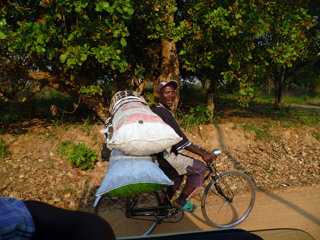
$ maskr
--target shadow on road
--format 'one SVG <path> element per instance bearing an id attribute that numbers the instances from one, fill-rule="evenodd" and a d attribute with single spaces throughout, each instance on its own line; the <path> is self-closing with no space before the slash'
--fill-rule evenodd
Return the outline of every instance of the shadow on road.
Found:
<path id="1" fill-rule="evenodd" d="M 256 189 L 261 192 L 281 203 L 284 204 L 292 209 L 301 215 L 318 225 L 320 225 L 320 218 L 313 215 L 296 205 L 292 203 L 287 200 L 276 195 L 261 188 L 256 186 Z M 246 172 L 246 170 L 232 155 L 226 148 L 224 143 L 224 139 L 223 135 L 219 126 L 216 126 L 218 133 L 219 142 L 223 151 L 227 156 L 229 160 L 234 164 L 235 169 L 240 170 Z M 255 182 L 253 178 L 252 180 Z"/>
<path id="2" fill-rule="evenodd" d="M 296 205 L 281 197 L 265 190 L 261 188 L 256 188 L 260 191 L 266 195 L 289 207 L 298 213 L 316 224 L 320 226 L 320 218 L 317 217 L 309 213 L 303 209 Z"/>

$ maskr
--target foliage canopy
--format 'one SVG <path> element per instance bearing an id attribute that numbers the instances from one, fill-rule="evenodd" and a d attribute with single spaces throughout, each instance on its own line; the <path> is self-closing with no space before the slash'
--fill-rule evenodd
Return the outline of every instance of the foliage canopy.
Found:
<path id="1" fill-rule="evenodd" d="M 192 77 L 204 81 L 214 82 L 218 81 L 224 85 L 229 84 L 239 92 L 241 103 L 245 105 L 254 97 L 254 84 L 259 80 L 264 79 L 261 84 L 271 79 L 278 92 L 282 92 L 288 78 L 296 69 L 305 66 L 310 59 L 319 59 L 320 34 L 318 18 L 312 16 L 308 10 L 300 7 L 280 3 L 249 0 L 230 0 L 226 1 L 194 0 L 187 1 L 161 0 L 115 0 L 111 1 L 99 0 L 47 0 L 25 1 L 2 1 L 0 15 L 1 81 L 0 87 L 12 83 L 25 86 L 26 82 L 35 81 L 40 90 L 45 84 L 73 95 L 81 95 L 83 100 L 103 119 L 107 113 L 106 108 L 111 93 L 120 89 L 138 87 L 141 93 L 147 81 L 157 83 L 159 76 L 165 75 L 164 58 L 165 43 L 177 43 L 168 51 L 177 55 L 179 61 L 170 59 L 165 63 L 179 69 L 177 73 L 181 72 L 184 79 Z M 16 75 L 6 69 L 15 69 Z"/>

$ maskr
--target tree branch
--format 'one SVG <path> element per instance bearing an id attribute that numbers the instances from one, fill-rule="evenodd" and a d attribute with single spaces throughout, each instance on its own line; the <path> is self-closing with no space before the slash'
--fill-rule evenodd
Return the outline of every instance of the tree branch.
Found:
<path id="1" fill-rule="evenodd" d="M 8 3 L 13 6 L 17 8 L 25 10 L 30 11 L 33 9 L 31 8 L 27 8 L 16 5 L 12 3 L 8 0 Z"/>

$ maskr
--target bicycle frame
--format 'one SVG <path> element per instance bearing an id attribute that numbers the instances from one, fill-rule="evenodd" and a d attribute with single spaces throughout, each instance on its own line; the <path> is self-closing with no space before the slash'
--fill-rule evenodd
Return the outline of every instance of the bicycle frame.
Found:
<path id="1" fill-rule="evenodd" d="M 213 183 L 217 191 L 221 196 L 225 198 L 225 200 L 231 203 L 232 203 L 234 196 L 232 191 L 228 185 L 224 182 L 221 184 L 224 184 L 226 187 L 231 196 L 229 197 L 223 192 L 219 184 L 221 183 L 221 178 L 219 173 L 213 163 L 213 162 L 211 163 L 207 163 L 207 168 L 209 171 L 209 172 L 206 176 L 203 181 L 205 183 L 210 177 L 213 181 Z"/>
<path id="2" fill-rule="evenodd" d="M 227 227 L 236 225 L 242 222 L 248 215 L 252 209 L 254 198 L 254 193 L 253 184 L 249 177 L 243 172 L 233 170 L 220 173 L 217 170 L 213 162 L 209 163 L 206 163 L 207 173 L 203 180 L 203 186 L 206 188 L 201 200 L 201 210 L 209 225 L 217 227 Z M 183 211 L 170 205 L 166 205 L 166 201 L 163 200 L 163 196 L 158 192 L 154 192 L 151 199 L 149 195 L 146 199 L 149 201 L 149 205 L 145 205 L 144 198 L 138 198 L 142 195 L 137 195 L 125 198 L 125 211 L 121 210 L 127 218 L 148 221 L 154 223 L 144 235 L 150 234 L 155 228 L 159 224 L 163 222 L 173 223 L 181 221 L 184 215 Z M 222 206 L 229 202 L 231 206 L 238 195 L 237 191 L 234 192 L 233 182 L 228 184 L 229 180 L 235 180 L 233 176 L 239 177 L 245 180 L 253 194 L 250 201 L 247 209 L 242 217 L 236 221 L 229 224 L 229 222 L 220 224 L 211 219 L 210 215 L 212 215 L 211 209 L 207 210 L 205 206 L 207 197 L 209 192 L 221 202 Z M 217 156 L 220 154 L 220 150 L 215 150 L 211 153 Z M 96 199 L 94 205 L 96 209 L 101 196 Z M 166 198 L 165 189 L 161 191 L 164 193 Z M 214 185 L 216 192 L 214 190 L 212 185 Z M 149 200 L 154 198 L 154 201 Z M 229 204 L 225 205 L 229 207 Z M 220 212 L 219 206 L 218 208 Z"/>
<path id="3" fill-rule="evenodd" d="M 153 220 L 140 218 L 141 217 L 153 217 L 160 218 L 167 217 L 167 214 L 163 213 L 164 214 L 161 214 L 160 210 L 165 210 L 173 208 L 172 206 L 163 205 L 157 206 L 139 208 L 135 208 L 135 206 L 137 202 L 135 195 L 131 201 L 129 196 L 126 200 L 126 216 L 129 218 L 137 218 L 145 220 L 149 220 L 151 221 Z"/>

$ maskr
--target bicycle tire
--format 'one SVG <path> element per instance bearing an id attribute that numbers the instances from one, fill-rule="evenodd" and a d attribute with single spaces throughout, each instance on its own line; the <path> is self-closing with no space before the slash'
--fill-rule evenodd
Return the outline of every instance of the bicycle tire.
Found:
<path id="1" fill-rule="evenodd" d="M 246 219 L 250 213 L 253 207 L 255 199 L 255 185 L 248 175 L 241 171 L 232 170 L 230 171 L 226 171 L 220 174 L 220 178 L 217 180 L 212 180 L 206 188 L 202 199 L 201 206 L 202 212 L 209 225 L 220 228 L 229 228 L 238 225 Z"/>
<path id="2" fill-rule="evenodd" d="M 139 236 L 145 236 L 151 234 L 158 224 L 158 219 L 152 215 L 152 211 L 150 211 L 150 216 L 137 217 L 133 217 L 128 215 L 128 211 L 136 208 L 147 207 L 155 207 L 160 205 L 160 200 L 159 196 L 157 192 L 153 193 L 139 194 L 129 198 L 122 197 L 112 198 L 101 196 L 101 198 L 96 200 L 95 205 L 95 213 L 105 219 L 111 226 L 115 234 L 116 238 L 122 237 Z M 133 199 L 136 200 L 131 209 L 127 209 L 127 204 L 132 204 Z"/>

